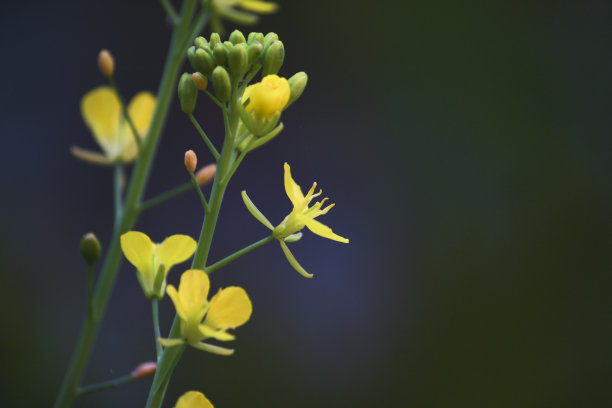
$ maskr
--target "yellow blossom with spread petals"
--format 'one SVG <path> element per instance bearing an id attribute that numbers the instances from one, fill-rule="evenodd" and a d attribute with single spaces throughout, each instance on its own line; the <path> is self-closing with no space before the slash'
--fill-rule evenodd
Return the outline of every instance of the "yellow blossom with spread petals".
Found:
<path id="1" fill-rule="evenodd" d="M 181 396 L 176 403 L 175 408 L 215 408 L 212 404 L 201 392 L 195 391 L 188 391 Z"/>
<path id="2" fill-rule="evenodd" d="M 202 342 L 209 337 L 222 341 L 234 340 L 235 336 L 227 332 L 244 324 L 248 321 L 252 313 L 252 304 L 246 292 L 243 288 L 233 286 L 222 289 L 209 301 L 207 299 L 210 286 L 208 275 L 202 270 L 192 269 L 184 272 L 181 277 L 178 290 L 172 285 L 168 285 L 166 291 L 173 302 L 177 313 L 180 319 L 180 338 L 158 339 L 159 343 L 167 347 L 177 346 L 185 343 L 202 350 L 222 355 L 233 355 L 233 350 Z"/>
<path id="3" fill-rule="evenodd" d="M 73 146 L 72 153 L 78 158 L 98 164 L 111 164 L 115 162 L 128 163 L 134 161 L 138 153 L 136 141 L 128 123 L 124 117 L 120 100 L 111 87 L 101 86 L 87 93 L 81 100 L 81 111 L 84 121 L 93 134 L 95 139 L 102 150 L 103 154 L 79 148 Z M 130 102 L 127 107 L 127 111 L 141 139 L 145 137 L 151 122 L 156 103 L 155 97 L 150 92 L 139 92 Z"/>
<path id="4" fill-rule="evenodd" d="M 249 101 L 245 109 L 249 113 L 253 113 L 255 117 L 261 121 L 266 121 L 285 108 L 290 98 L 290 85 L 286 78 L 275 75 L 267 75 L 259 82 L 248 86 L 245 90 L 242 97 L 242 101 Z"/>
<path id="5" fill-rule="evenodd" d="M 331 228 L 314 219 L 329 212 L 336 204 L 330 204 L 326 207 L 322 209 L 323 205 L 329 198 L 325 198 L 309 207 L 310 202 L 315 198 L 321 195 L 322 191 L 315 193 L 317 182 L 313 183 L 311 188 L 305 196 L 300 187 L 292 178 L 290 166 L 286 163 L 284 165 L 284 184 L 286 193 L 293 205 L 293 209 L 289 215 L 277 226 L 273 227 L 269 220 L 260 212 L 247 195 L 245 191 L 241 192 L 245 204 L 253 216 L 272 231 L 272 235 L 280 242 L 283 251 L 292 266 L 305 277 L 311 278 L 313 275 L 306 272 L 303 267 L 299 264 L 287 246 L 286 242 L 294 242 L 301 238 L 301 231 L 305 226 L 312 232 L 325 238 L 344 243 L 349 243 L 349 240 L 334 233 Z"/>
<path id="6" fill-rule="evenodd" d="M 193 255 L 197 246 L 196 240 L 186 235 L 173 235 L 167 238 L 161 243 L 157 244 L 152 242 L 150 238 L 144 233 L 135 231 L 129 231 L 121 236 L 121 247 L 124 254 L 131 264 L 135 266 L 137 270 L 137 276 L 140 283 L 145 294 L 148 298 L 154 298 L 158 299 L 162 297 L 166 286 L 166 277 L 171 267 L 188 259 Z"/>
<path id="7" fill-rule="evenodd" d="M 243 24 L 247 25 L 254 24 L 259 20 L 257 14 L 267 14 L 274 13 L 278 8 L 278 4 L 270 1 L 256 0 L 212 0 L 212 7 L 213 10 L 212 23 L 214 31 L 220 32 L 224 31 L 218 17 L 222 17 L 239 24 Z M 238 7 L 243 10 L 235 8 Z"/>

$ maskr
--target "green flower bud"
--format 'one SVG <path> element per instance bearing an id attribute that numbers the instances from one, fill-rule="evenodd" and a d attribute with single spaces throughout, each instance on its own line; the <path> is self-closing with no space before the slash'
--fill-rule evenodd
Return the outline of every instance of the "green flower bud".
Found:
<path id="1" fill-rule="evenodd" d="M 187 53 L 188 59 L 194 70 L 197 70 L 196 65 L 197 65 L 196 58 L 196 52 L 197 48 L 194 46 L 192 46 L 188 48 Z"/>
<path id="2" fill-rule="evenodd" d="M 227 71 L 221 66 L 217 66 L 212 73 L 212 80 L 216 95 L 221 101 L 226 102 L 230 99 L 231 95 L 231 85 L 229 75 Z"/>
<path id="3" fill-rule="evenodd" d="M 220 43 L 222 42 L 218 33 L 215 32 L 211 34 L 209 43 L 209 47 L 214 50 L 215 46 Z"/>
<path id="4" fill-rule="evenodd" d="M 257 41 L 262 44 L 263 44 L 264 40 L 264 36 L 263 33 L 257 32 L 250 32 L 248 36 L 248 44 L 252 44 L 253 42 Z"/>
<path id="5" fill-rule="evenodd" d="M 100 244 L 96 236 L 92 233 L 88 233 L 83 235 L 80 241 L 80 247 L 81 253 L 83 257 L 90 266 L 92 266 L 97 262 L 100 257 L 102 249 Z"/>
<path id="6" fill-rule="evenodd" d="M 264 48 L 264 53 L 267 49 L 269 45 L 270 46 L 273 42 L 278 40 L 278 35 L 272 31 L 265 36 L 262 43 Z"/>
<path id="7" fill-rule="evenodd" d="M 245 43 L 246 41 L 244 35 L 238 30 L 234 30 L 230 35 L 229 39 L 231 43 L 235 45 L 241 43 Z"/>
<path id="8" fill-rule="evenodd" d="M 302 94 L 307 84 L 308 78 L 307 74 L 304 72 L 298 72 L 288 79 L 289 84 L 290 88 L 290 97 L 285 109 L 299 98 Z"/>
<path id="9" fill-rule="evenodd" d="M 194 45 L 198 48 L 204 48 L 208 46 L 208 42 L 204 37 L 200 36 L 198 36 L 194 41 Z"/>
<path id="10" fill-rule="evenodd" d="M 252 44 L 248 45 L 248 62 L 249 64 L 253 64 L 262 54 L 263 50 L 263 46 L 258 42 L 253 42 Z"/>
<path id="11" fill-rule="evenodd" d="M 195 70 L 209 77 L 211 73 L 215 66 L 215 63 L 211 55 L 204 49 L 197 49 L 195 52 L 195 64 L 192 64 Z"/>
<path id="12" fill-rule="evenodd" d="M 234 46 L 230 41 L 224 41 L 223 44 L 229 55 Z"/>
<path id="13" fill-rule="evenodd" d="M 220 43 L 214 46 L 214 55 L 215 61 L 217 65 L 225 65 L 227 64 L 228 56 L 228 52 L 227 50 L 222 43 Z"/>
<path id="14" fill-rule="evenodd" d="M 285 54 L 284 46 L 282 41 L 274 41 L 265 52 L 264 57 L 264 62 L 263 66 L 262 75 L 264 77 L 268 75 L 277 74 L 283 63 Z"/>
<path id="15" fill-rule="evenodd" d="M 181 77 L 179 81 L 178 90 L 178 94 L 181 107 L 182 111 L 187 114 L 190 114 L 194 111 L 197 99 L 197 94 L 198 94 L 196 86 L 194 83 L 192 75 L 188 73 L 184 73 Z"/>
<path id="16" fill-rule="evenodd" d="M 240 43 L 233 47 L 230 53 L 228 63 L 230 72 L 235 79 L 241 77 L 246 71 L 248 67 L 248 56 L 247 47 L 245 43 Z"/>

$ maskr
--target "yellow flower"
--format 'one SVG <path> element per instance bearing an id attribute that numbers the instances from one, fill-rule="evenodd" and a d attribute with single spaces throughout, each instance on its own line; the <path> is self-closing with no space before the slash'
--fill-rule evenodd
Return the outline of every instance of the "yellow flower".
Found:
<path id="1" fill-rule="evenodd" d="M 195 251 L 197 244 L 191 237 L 184 235 L 173 235 L 165 239 L 162 243 L 158 244 L 153 243 L 147 235 L 141 232 L 133 231 L 129 231 L 121 236 L 121 247 L 125 256 L 137 269 L 137 277 L 145 294 L 149 298 L 162 298 L 166 285 L 166 277 L 171 267 L 186 260 L 192 256 Z"/>
<path id="2" fill-rule="evenodd" d="M 212 0 L 213 14 L 213 31 L 222 32 L 223 30 L 220 22 L 218 16 L 220 16 L 239 24 L 255 24 L 258 20 L 257 14 L 268 14 L 273 13 L 278 9 L 278 5 L 274 2 L 258 0 Z M 234 9 L 239 6 L 242 10 Z"/>
<path id="3" fill-rule="evenodd" d="M 244 289 L 239 287 L 230 287 L 220 290 L 209 302 L 207 299 L 210 286 L 208 275 L 202 270 L 192 269 L 184 272 L 181 277 L 178 292 L 173 285 L 168 285 L 166 292 L 172 300 L 180 320 L 180 338 L 165 339 L 159 338 L 158 342 L 167 347 L 177 346 L 186 343 L 196 348 L 218 354 L 225 355 L 233 355 L 233 350 L 202 342 L 209 337 L 222 341 L 234 340 L 234 336 L 226 331 L 244 325 L 249 319 L 252 312 L 252 304 Z"/>
<path id="4" fill-rule="evenodd" d="M 99 164 L 111 164 L 115 162 L 129 163 L 135 160 L 138 152 L 136 142 L 131 129 L 123 115 L 120 101 L 116 94 L 110 87 L 102 86 L 87 93 L 81 100 L 81 112 L 85 122 L 93 134 L 104 154 L 89 151 L 81 148 L 73 147 L 72 151 L 74 155 L 81 159 Z M 155 96 L 148 92 L 140 92 L 129 103 L 127 110 L 141 139 L 145 137 L 151 122 L 156 102 Z"/>
<path id="5" fill-rule="evenodd" d="M 280 77 L 276 75 L 266 75 L 261 82 L 248 86 L 244 92 L 242 99 L 244 101 L 250 100 L 246 108 L 247 113 L 253 113 L 255 117 L 261 121 L 265 121 L 270 119 L 277 113 L 283 110 L 290 98 L 290 88 L 289 83 L 286 78 Z"/>
<path id="6" fill-rule="evenodd" d="M 178 400 L 176 404 L 175 408 L 214 408 L 212 404 L 201 392 L 195 391 L 188 391 L 181 396 Z"/>
<path id="7" fill-rule="evenodd" d="M 331 204 L 323 209 L 321 209 L 327 198 L 317 202 L 309 208 L 309 205 L 313 198 L 320 196 L 322 192 L 314 193 L 317 183 L 313 183 L 311 188 L 305 196 L 300 187 L 292 178 L 290 167 L 286 162 L 284 165 L 284 183 L 286 193 L 293 205 L 293 209 L 289 215 L 277 226 L 273 227 L 269 220 L 260 212 L 249 198 L 244 190 L 242 196 L 245 204 L 253 216 L 261 222 L 272 231 L 273 237 L 279 240 L 284 253 L 292 266 L 305 277 L 311 278 L 313 275 L 308 273 L 301 267 L 288 248 L 286 242 L 294 242 L 300 239 L 301 235 L 300 231 L 305 227 L 316 234 L 329 239 L 344 243 L 349 243 L 349 240 L 334 233 L 331 228 L 315 220 L 316 217 L 326 214 L 336 204 Z"/>

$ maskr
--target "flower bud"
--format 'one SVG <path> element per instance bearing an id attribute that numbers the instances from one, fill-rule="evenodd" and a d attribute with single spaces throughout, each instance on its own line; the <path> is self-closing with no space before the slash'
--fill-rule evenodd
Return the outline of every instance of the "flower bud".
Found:
<path id="1" fill-rule="evenodd" d="M 284 46 L 282 41 L 276 41 L 270 45 L 264 54 L 264 61 L 262 73 L 263 77 L 270 75 L 277 74 L 283 63 L 285 54 Z"/>
<path id="2" fill-rule="evenodd" d="M 230 99 L 231 95 L 231 85 L 229 75 L 227 71 L 221 66 L 217 66 L 212 73 L 212 80 L 216 95 L 222 102 L 226 102 Z"/>
<path id="3" fill-rule="evenodd" d="M 221 43 L 220 37 L 218 33 L 214 32 L 216 33 L 212 33 L 210 37 L 209 46 L 212 49 L 214 49 L 217 44 Z"/>
<path id="4" fill-rule="evenodd" d="M 289 84 L 290 88 L 290 96 L 289 101 L 285 109 L 299 98 L 302 94 L 307 84 L 308 78 L 307 74 L 304 72 L 298 72 L 288 79 Z"/>
<path id="5" fill-rule="evenodd" d="M 236 29 L 230 34 L 229 39 L 230 42 L 235 45 L 241 43 L 245 43 L 246 41 L 244 35 L 240 31 Z"/>
<path id="6" fill-rule="evenodd" d="M 253 42 L 257 41 L 262 44 L 263 44 L 264 40 L 264 36 L 263 33 L 257 32 L 250 32 L 248 36 L 248 44 L 252 44 Z"/>
<path id="7" fill-rule="evenodd" d="M 208 46 L 208 42 L 204 37 L 200 36 L 197 36 L 194 41 L 194 45 L 198 48 L 204 48 Z"/>
<path id="8" fill-rule="evenodd" d="M 96 236 L 92 233 L 87 233 L 81 238 L 80 245 L 81 254 L 88 264 L 92 266 L 97 262 L 100 257 L 102 249 L 100 244 Z"/>
<path id="9" fill-rule="evenodd" d="M 278 36 L 276 33 L 272 32 L 271 32 L 267 34 L 266 34 L 263 40 L 262 44 L 264 48 L 264 51 L 267 50 L 267 49 L 273 42 L 278 40 Z"/>
<path id="10" fill-rule="evenodd" d="M 225 44 L 219 43 L 214 47 L 213 52 L 215 61 L 217 65 L 227 65 L 228 55 L 228 51 L 224 45 Z"/>
<path id="11" fill-rule="evenodd" d="M 199 185 L 203 186 L 211 182 L 215 176 L 217 166 L 213 163 L 206 166 L 201 169 L 196 173 L 195 177 Z"/>
<path id="12" fill-rule="evenodd" d="M 114 70 L 115 62 L 113 57 L 111 53 L 106 49 L 102 49 L 99 53 L 98 58 L 98 66 L 100 70 L 105 76 L 109 77 L 114 74 Z"/>
<path id="13" fill-rule="evenodd" d="M 248 55 L 248 62 L 249 64 L 253 64 L 262 54 L 263 50 L 263 46 L 258 42 L 252 42 L 254 43 L 248 45 L 247 49 Z"/>
<path id="14" fill-rule="evenodd" d="M 188 172 L 192 173 L 195 171 L 197 164 L 197 157 L 194 151 L 193 150 L 189 150 L 185 152 L 184 161 L 185 166 Z"/>
<path id="15" fill-rule="evenodd" d="M 206 76 L 210 76 L 211 73 L 215 66 L 215 63 L 211 54 L 204 49 L 197 49 L 195 52 L 195 65 L 193 64 L 195 70 L 202 73 Z"/>
<path id="16" fill-rule="evenodd" d="M 157 364 L 154 362 L 146 362 L 137 366 L 131 373 L 132 378 L 137 379 L 141 379 L 152 375 L 156 372 Z"/>
<path id="17" fill-rule="evenodd" d="M 195 85 L 197 89 L 202 91 L 206 89 L 207 87 L 208 81 L 206 77 L 201 73 L 200 72 L 196 72 L 192 74 L 192 78 Z"/>
<path id="18" fill-rule="evenodd" d="M 235 79 L 241 77 L 246 71 L 248 67 L 248 56 L 247 47 L 245 43 L 241 43 L 234 46 L 229 55 L 229 59 L 228 63 L 230 72 Z"/>
<path id="19" fill-rule="evenodd" d="M 190 114 L 194 111 L 197 99 L 198 94 L 196 86 L 194 83 L 192 75 L 188 73 L 184 73 L 181 77 L 179 81 L 178 90 L 178 94 L 181 107 L 182 111 L 187 114 Z"/>

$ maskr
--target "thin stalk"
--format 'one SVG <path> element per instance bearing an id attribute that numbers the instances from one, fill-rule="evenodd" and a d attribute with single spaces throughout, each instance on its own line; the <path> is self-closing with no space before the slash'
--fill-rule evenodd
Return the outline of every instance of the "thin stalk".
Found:
<path id="1" fill-rule="evenodd" d="M 211 152 L 215 159 L 215 160 L 219 160 L 220 155 L 219 153 L 212 142 L 201 127 L 191 112 L 188 116 L 194 126 L 203 139 L 205 143 Z"/>
<path id="2" fill-rule="evenodd" d="M 157 360 L 159 360 L 163 351 L 162 345 L 158 343 L 157 339 L 161 337 L 160 327 L 159 320 L 159 303 L 158 299 L 152 299 L 152 312 L 153 322 L 155 347 L 156 347 Z"/>
<path id="3" fill-rule="evenodd" d="M 219 106 L 222 110 L 224 106 L 222 102 L 218 100 L 218 99 L 207 90 L 203 90 L 204 93 L 218 106 Z"/>
<path id="4" fill-rule="evenodd" d="M 78 396 L 89 393 L 99 391 L 110 388 L 114 388 L 134 382 L 138 380 L 138 378 L 134 377 L 130 374 L 128 375 L 102 382 L 85 386 L 78 387 L 77 394 Z"/>
<path id="5" fill-rule="evenodd" d="M 123 173 L 123 167 L 121 163 L 116 163 L 114 169 L 114 207 L 115 221 L 119 220 L 122 215 L 123 209 L 122 195 Z"/>
<path id="6" fill-rule="evenodd" d="M 111 241 L 94 293 L 93 300 L 94 311 L 93 318 L 87 318 L 83 325 L 68 368 L 63 380 L 54 405 L 55 408 L 65 408 L 70 407 L 77 393 L 77 387 L 90 355 L 99 328 L 100 322 L 106 308 L 117 274 L 122 257 L 120 246 L 120 235 L 132 228 L 136 221 L 142 197 L 149 175 L 161 133 L 165 123 L 172 98 L 175 92 L 179 71 L 185 55 L 186 50 L 176 46 L 185 42 L 190 32 L 189 24 L 198 4 L 198 0 L 185 0 L 181 10 L 181 18 L 179 23 L 174 29 L 163 73 L 157 95 L 157 103 L 151 124 L 147 136 L 144 141 L 127 191 L 124 210 L 114 229 Z"/>
<path id="7" fill-rule="evenodd" d="M 115 80 L 111 74 L 108 78 L 110 84 L 117 96 L 121 105 L 122 113 L 130 128 L 139 152 L 140 151 L 142 144 L 139 134 L 127 109 L 127 106 L 124 99 L 121 94 Z"/>
<path id="8" fill-rule="evenodd" d="M 198 194 L 204 209 L 207 214 L 209 211 L 209 206 L 206 199 L 203 194 L 200 187 L 198 182 L 193 172 L 190 172 L 190 175 L 192 182 L 193 187 L 195 188 Z"/>
<path id="9" fill-rule="evenodd" d="M 93 265 L 89 265 L 88 270 L 88 309 L 89 319 L 92 319 L 94 315 L 93 303 L 93 299 L 94 277 L 94 269 Z"/>
<path id="10" fill-rule="evenodd" d="M 192 187 L 192 182 L 188 182 L 163 193 L 158 196 L 145 201 L 140 205 L 139 210 L 141 212 L 149 209 L 162 203 L 167 200 L 185 192 L 189 191 Z"/>
<path id="11" fill-rule="evenodd" d="M 174 25 L 178 24 L 179 20 L 179 17 L 176 12 L 169 0 L 160 0 L 160 2 L 166 13 L 172 24 Z"/>
<path id="12" fill-rule="evenodd" d="M 261 246 L 274 240 L 274 236 L 270 235 L 240 250 L 235 252 L 219 261 L 205 268 L 206 273 L 209 274 L 233 261 L 238 258 L 247 253 Z"/>

